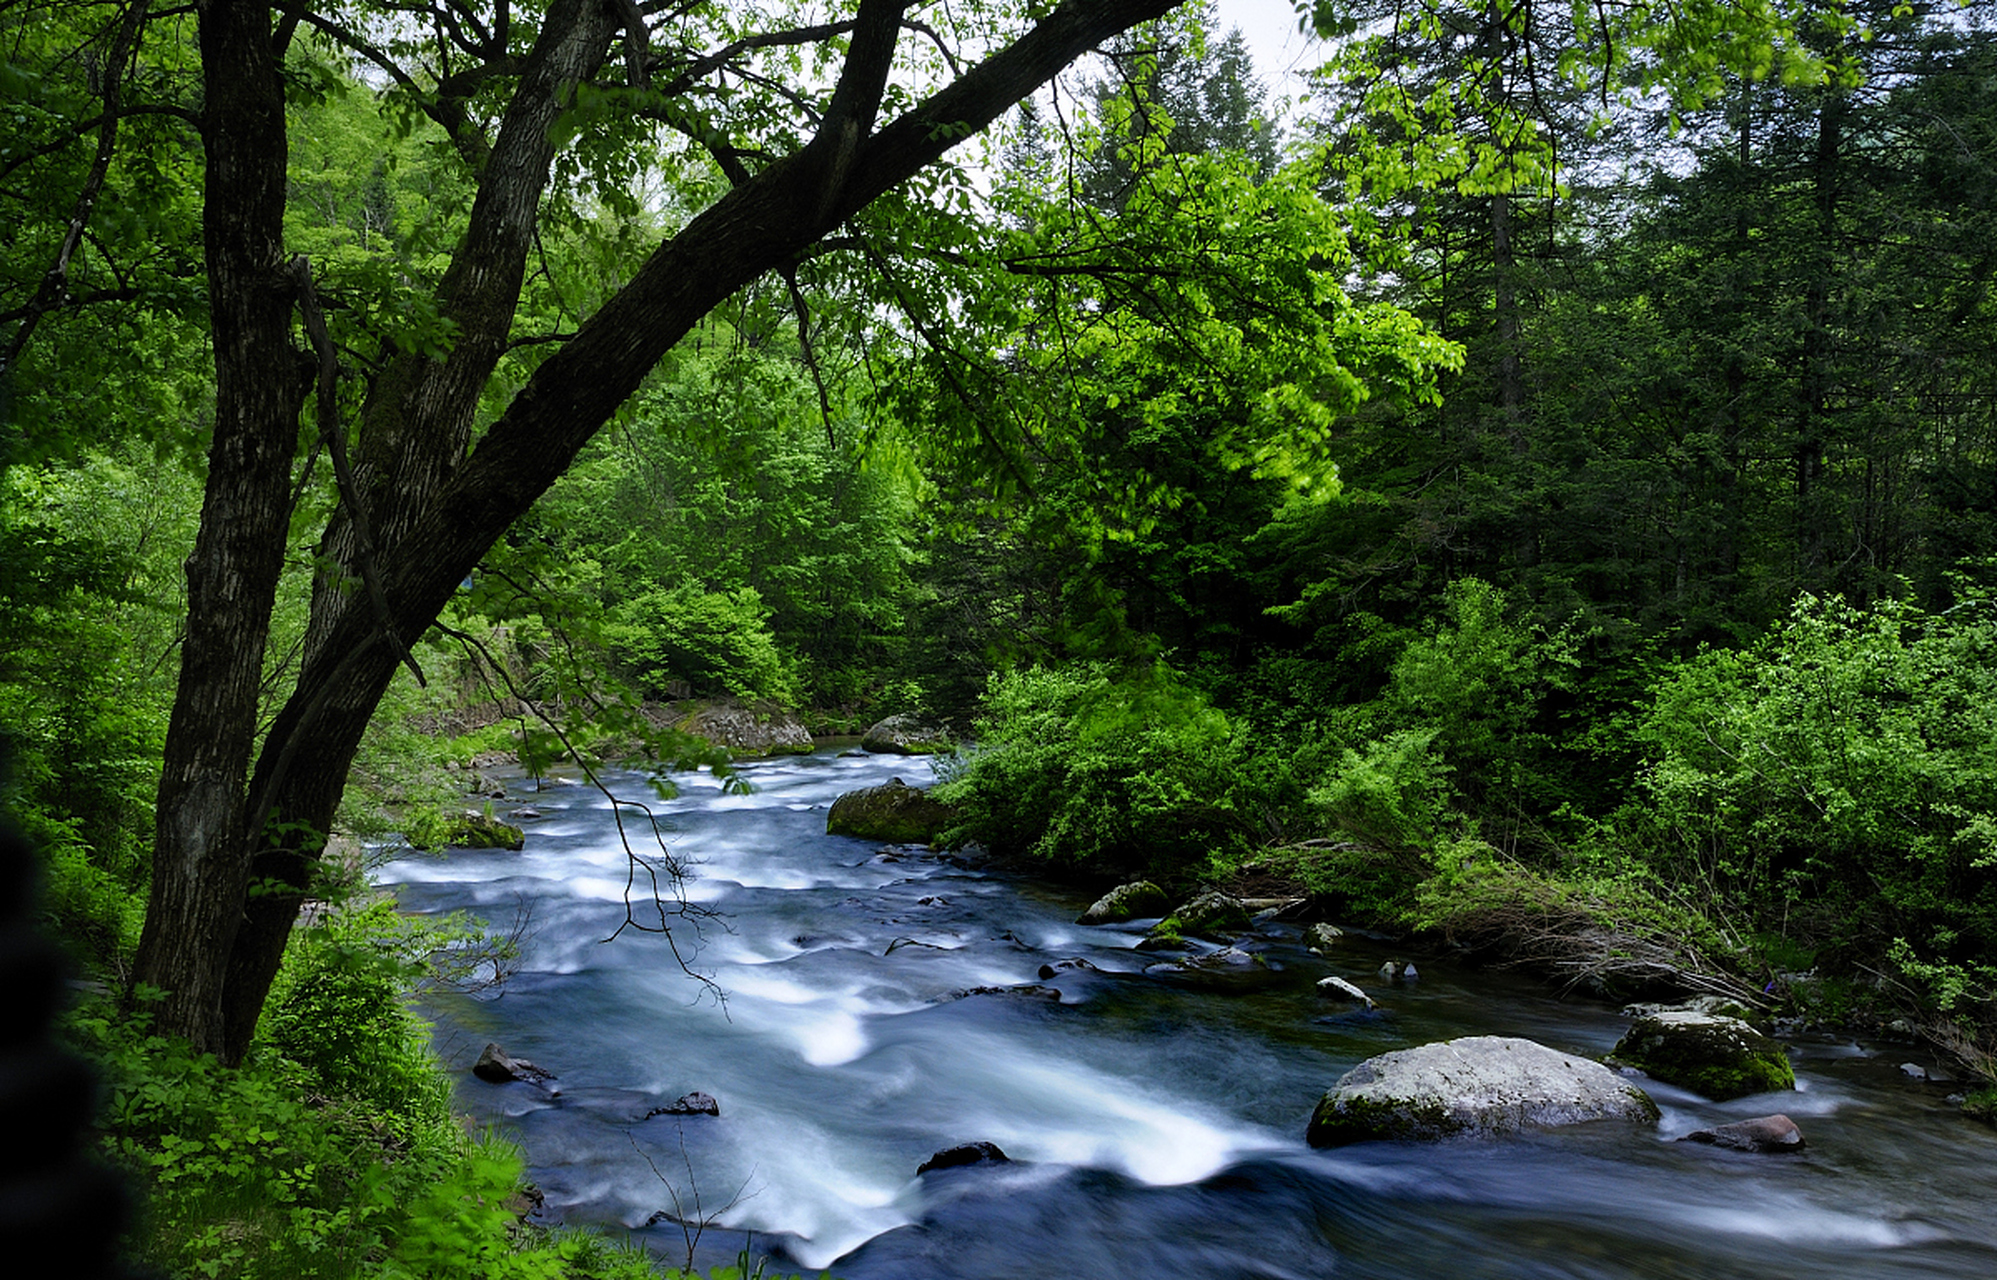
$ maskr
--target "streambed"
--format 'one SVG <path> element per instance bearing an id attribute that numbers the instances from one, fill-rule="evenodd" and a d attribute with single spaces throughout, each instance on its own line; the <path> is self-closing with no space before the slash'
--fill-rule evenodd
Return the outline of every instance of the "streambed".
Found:
<path id="1" fill-rule="evenodd" d="M 699 927 L 678 922 L 673 939 L 726 995 L 723 1002 L 681 971 L 665 938 L 629 931 L 605 944 L 625 914 L 626 858 L 608 800 L 589 787 L 516 788 L 497 812 L 533 805 L 526 851 L 410 856 L 379 872 L 413 911 L 471 910 L 504 927 L 524 909 L 531 923 L 519 972 L 495 994 L 438 997 L 430 1007 L 440 1053 L 463 1070 L 489 1039 L 558 1073 L 559 1094 L 461 1077 L 459 1106 L 521 1142 L 548 1221 L 630 1228 L 673 1263 L 686 1257 L 689 1218 L 713 1219 L 694 1244 L 700 1266 L 732 1261 L 744 1247 L 776 1257 L 780 1269 L 863 1280 L 1160 1275 L 1170 1277 L 1990 1277 L 1997 1271 L 1997 1138 L 1897 1069 L 1912 1049 L 1837 1042 L 1797 1045 L 1798 1093 L 1715 1105 L 1664 1085 L 1651 1090 L 1665 1113 L 1656 1131 L 1589 1125 L 1506 1141 L 1310 1150 L 1302 1135 L 1315 1100 L 1343 1071 L 1377 1052 L 1464 1034 L 1519 1034 L 1588 1057 L 1606 1053 L 1628 1024 L 1610 1008 L 1558 996 L 1524 979 L 1424 961 L 1419 983 L 1387 988 L 1374 973 L 1392 949 L 1355 938 L 1330 959 L 1308 955 L 1293 927 L 1268 930 L 1265 981 L 1221 994 L 1142 976 L 1141 928 L 1076 926 L 1083 896 L 929 855 L 881 856 L 877 844 L 824 834 L 825 812 L 837 794 L 897 777 L 925 786 L 925 760 L 821 753 L 744 766 L 752 794 L 727 795 L 711 777 L 679 775 L 680 797 L 656 803 L 673 853 L 696 864 L 689 899 L 717 914 Z M 1669 1140 L 1694 1128 L 1779 1110 L 1796 1119 L 1811 1144 L 1800 1156 L 1756 1157 Z M 933 1152 L 973 1140 L 997 1143 L 1015 1162 L 914 1174 Z M 1382 1004 L 1370 1014 L 1329 1007 L 1312 985 L 1333 972 L 1364 985 Z M 694 1089 L 719 1099 L 720 1117 L 646 1115 Z M 1079 955 L 1105 972 L 1036 977 L 1040 965 Z M 613 791 L 650 802 L 642 776 L 614 775 Z M 1061 992 L 1045 995 L 962 991 L 1038 984 Z"/>

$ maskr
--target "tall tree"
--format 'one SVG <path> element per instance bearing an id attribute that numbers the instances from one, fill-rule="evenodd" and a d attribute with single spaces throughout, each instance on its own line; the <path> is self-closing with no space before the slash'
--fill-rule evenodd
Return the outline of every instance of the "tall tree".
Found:
<path id="1" fill-rule="evenodd" d="M 188 568 L 189 616 L 158 801 L 151 896 L 136 979 L 165 991 L 158 1024 L 232 1060 L 245 1050 L 362 732 L 396 665 L 492 542 L 550 485 L 674 343 L 720 303 L 768 272 L 794 272 L 818 245 L 1092 47 L 1171 8 L 1173 0 L 1116 0 L 921 12 L 908 0 L 867 0 L 828 18 L 813 6 L 554 0 L 544 8 L 441 0 L 426 6 L 203 0 L 196 6 L 204 266 L 215 369 L 214 422 L 201 524 Z M 335 319 L 366 376 L 349 392 L 317 298 L 323 280 L 285 238 L 289 94 L 311 89 L 306 42 L 382 85 L 387 103 L 446 139 L 472 192 L 461 230 L 436 276 L 395 300 L 410 320 L 355 323 L 358 291 L 336 298 Z M 617 270 L 617 281 L 551 331 L 529 331 L 520 303 L 546 210 L 586 199 L 631 206 L 630 183 L 670 159 L 724 179 L 680 182 L 673 196 L 702 203 Z M 340 503 L 318 546 L 324 564 L 295 685 L 272 707 L 261 698 L 272 612 L 301 477 L 301 412 L 312 405 L 304 455 L 322 440 L 340 476 Z M 137 43 L 173 44 L 184 10 L 156 15 L 143 3 L 105 5 L 110 58 L 87 45 L 85 57 L 116 68 Z M 90 225 L 90 172 L 53 259 L 63 269 Z M 68 301 L 61 279 L 28 303 L 47 312 Z M 116 154 L 111 125 L 81 131 Z"/>

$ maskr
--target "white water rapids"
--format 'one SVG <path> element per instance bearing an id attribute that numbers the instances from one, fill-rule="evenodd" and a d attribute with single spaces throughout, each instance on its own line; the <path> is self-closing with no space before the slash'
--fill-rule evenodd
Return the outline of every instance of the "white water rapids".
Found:
<path id="1" fill-rule="evenodd" d="M 532 920 L 519 973 L 496 994 L 435 1000 L 438 1050 L 462 1070 L 489 1039 L 558 1073 L 558 1093 L 461 1077 L 460 1106 L 521 1141 L 550 1220 L 635 1228 L 671 1262 L 684 1259 L 687 1219 L 709 1220 L 696 1249 L 702 1266 L 768 1251 L 784 1269 L 903 1280 L 1044 1275 L 1295 1276 L 1997 1276 L 1997 1138 L 1899 1076 L 1895 1057 L 1841 1043 L 1801 1048 L 1798 1094 L 1715 1105 L 1665 1086 L 1652 1091 L 1667 1113 L 1657 1133 L 1589 1126 L 1505 1142 L 1310 1150 L 1301 1137 L 1314 1101 L 1342 1072 L 1376 1052 L 1460 1034 L 1511 1033 L 1591 1056 L 1606 1052 L 1627 1024 L 1614 1010 L 1424 957 L 1421 982 L 1389 989 L 1373 974 L 1389 950 L 1361 940 L 1328 961 L 1304 953 L 1293 929 L 1273 925 L 1256 943 L 1270 969 L 1252 989 L 1213 993 L 1142 976 L 1141 929 L 1076 926 L 1084 895 L 823 832 L 827 807 L 839 793 L 896 777 L 927 783 L 925 761 L 822 754 L 745 766 L 753 793 L 727 796 L 710 777 L 679 775 L 680 797 L 658 804 L 673 854 L 697 865 L 687 897 L 717 914 L 699 927 L 676 921 L 674 939 L 726 996 L 721 1003 L 680 969 L 663 937 L 629 931 L 605 944 L 623 916 L 627 861 L 605 798 L 582 785 L 535 792 L 522 780 L 497 815 L 533 805 L 526 850 L 403 857 L 380 870 L 410 911 L 469 909 L 504 927 L 524 908 Z M 1751 1157 L 1667 1141 L 1697 1126 L 1779 1110 L 1798 1120 L 1811 1144 L 1801 1157 Z M 1330 972 L 1355 980 L 1382 1000 L 1375 1015 L 1328 1010 L 1311 985 Z M 1015 1162 L 915 1174 L 933 1152 L 975 1140 L 997 1143 Z M 694 1089 L 719 1099 L 720 1117 L 646 1115 Z M 1041 964 L 1082 956 L 1105 972 L 1036 977 Z M 642 778 L 621 774 L 612 789 L 650 801 Z M 626 811 L 637 849 L 651 834 Z"/>

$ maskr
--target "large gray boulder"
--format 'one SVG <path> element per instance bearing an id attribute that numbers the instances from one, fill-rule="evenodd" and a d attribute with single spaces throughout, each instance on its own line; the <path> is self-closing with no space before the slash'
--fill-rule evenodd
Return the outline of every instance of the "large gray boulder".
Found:
<path id="1" fill-rule="evenodd" d="M 1795 1077 L 1783 1046 L 1739 1019 L 1685 1009 L 1667 1009 L 1638 1019 L 1613 1051 L 1614 1061 L 1638 1068 L 1654 1078 L 1687 1088 L 1714 1100 L 1723 1101 L 1756 1093 L 1794 1089 Z"/>
<path id="2" fill-rule="evenodd" d="M 1127 922 L 1132 919 L 1163 915 L 1169 907 L 1169 899 L 1163 889 L 1149 881 L 1139 881 L 1118 886 L 1102 896 L 1078 919 L 1077 924 L 1096 925 Z"/>
<path id="3" fill-rule="evenodd" d="M 931 798 L 925 791 L 907 786 L 900 778 L 893 778 L 886 784 L 845 793 L 835 800 L 827 817 L 828 834 L 856 836 L 891 843 L 931 843 L 956 818 L 953 808 Z"/>
<path id="4" fill-rule="evenodd" d="M 1430 1140 L 1454 1136 L 1484 1136 L 1605 1119 L 1654 1124 L 1659 1111 L 1644 1092 L 1603 1065 L 1520 1038 L 1479 1036 L 1423 1045 L 1370 1058 L 1345 1074 L 1318 1104 L 1305 1135 L 1312 1146 L 1325 1147 L 1369 1140 Z"/>
<path id="5" fill-rule="evenodd" d="M 696 703 L 689 710 L 685 703 L 675 725 L 676 729 L 726 749 L 735 756 L 766 756 L 809 753 L 814 745 L 810 734 L 798 716 L 771 705 L 752 705 L 732 698 Z"/>
<path id="6" fill-rule="evenodd" d="M 955 744 L 948 731 L 917 716 L 899 713 L 879 721 L 868 729 L 861 742 L 862 749 L 869 752 L 906 755 L 939 753 L 952 750 Z"/>

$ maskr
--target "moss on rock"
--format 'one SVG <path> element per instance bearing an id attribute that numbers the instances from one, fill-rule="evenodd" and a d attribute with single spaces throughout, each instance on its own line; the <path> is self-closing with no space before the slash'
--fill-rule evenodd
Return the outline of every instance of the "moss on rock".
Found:
<path id="1" fill-rule="evenodd" d="M 1793 1089 L 1796 1077 L 1783 1046 L 1739 1019 L 1689 1010 L 1665 1010 L 1638 1019 L 1614 1049 L 1611 1061 L 1636 1067 L 1654 1078 L 1689 1089 L 1717 1102 L 1757 1093 Z"/>
<path id="2" fill-rule="evenodd" d="M 921 789 L 909 787 L 897 777 L 885 784 L 846 793 L 836 799 L 827 817 L 828 834 L 853 836 L 893 843 L 930 843 L 956 819 L 953 807 L 933 799 Z"/>

